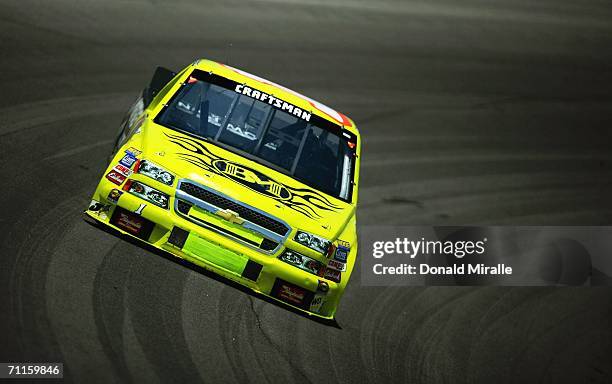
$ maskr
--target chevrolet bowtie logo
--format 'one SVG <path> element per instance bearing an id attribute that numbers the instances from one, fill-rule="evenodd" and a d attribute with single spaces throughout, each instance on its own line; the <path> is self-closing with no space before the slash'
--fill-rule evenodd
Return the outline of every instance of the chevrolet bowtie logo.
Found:
<path id="1" fill-rule="evenodd" d="M 238 213 L 235 212 L 228 209 L 224 209 L 226 210 L 219 210 L 215 212 L 215 214 L 230 222 L 230 223 L 234 223 L 239 225 L 243 224 L 245 220 L 240 217 Z"/>

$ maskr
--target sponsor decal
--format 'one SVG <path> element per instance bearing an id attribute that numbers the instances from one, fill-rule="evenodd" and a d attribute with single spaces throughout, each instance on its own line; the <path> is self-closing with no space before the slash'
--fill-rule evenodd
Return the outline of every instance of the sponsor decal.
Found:
<path id="1" fill-rule="evenodd" d="M 304 120 L 308 122 L 312 118 L 312 113 L 304 110 L 292 104 L 259 90 L 247 86 L 243 84 L 237 84 L 234 89 L 236 93 L 244 95 L 253 98 L 262 102 L 267 102 L 268 104 Z"/>
<path id="2" fill-rule="evenodd" d="M 177 153 L 178 158 L 195 165 L 204 170 L 235 181 L 256 192 L 273 199 L 282 204 L 310 218 L 321 218 L 320 211 L 337 211 L 341 208 L 321 193 L 311 188 L 295 188 L 274 180 L 260 172 L 243 165 L 223 159 L 212 152 L 202 142 L 183 135 L 166 133 L 169 141 L 187 151 Z"/>
<path id="3" fill-rule="evenodd" d="M 107 197 L 107 200 L 112 203 L 117 204 L 118 201 L 123 192 L 117 189 L 112 189 L 109 193 Z"/>
<path id="4" fill-rule="evenodd" d="M 341 240 L 337 240 L 338 244 L 339 247 L 343 247 L 347 249 L 348 251 L 350 248 L 350 243 L 346 241 Z"/>
<path id="5" fill-rule="evenodd" d="M 309 98 L 283 86 L 236 68 L 230 66 L 225 64 L 220 64 L 238 73 L 266 84 L 281 88 L 290 93 L 294 95 L 304 99 L 314 108 L 325 114 L 335 120 L 339 123 L 343 125 L 351 125 L 349 119 L 344 115 L 321 103 Z"/>
<path id="6" fill-rule="evenodd" d="M 131 175 L 132 171 L 127 167 L 123 165 L 119 164 L 118 164 L 112 169 L 122 174 L 127 177 Z"/>
<path id="7" fill-rule="evenodd" d="M 139 155 L 143 152 L 133 147 L 129 147 L 125 152 L 134 156 L 135 157 L 139 156 Z"/>
<path id="8" fill-rule="evenodd" d="M 121 185 L 126 179 L 126 176 L 113 169 L 106 176 L 106 178 L 112 182 L 117 185 Z"/>
<path id="9" fill-rule="evenodd" d="M 245 220 L 241 218 L 239 214 L 231 210 L 227 209 L 221 210 L 222 209 L 218 210 L 214 213 L 214 214 L 218 216 L 231 223 L 241 225 L 243 224 Z"/>
<path id="10" fill-rule="evenodd" d="M 97 212 L 101 210 L 104 206 L 103 204 L 97 201 L 93 200 L 92 199 L 89 205 L 88 210 L 95 212 Z"/>
<path id="11" fill-rule="evenodd" d="M 287 284 L 281 284 L 278 295 L 280 298 L 284 299 L 289 302 L 299 305 L 303 303 L 305 296 L 305 290 L 300 288 L 301 287 L 294 286 Z"/>
<path id="12" fill-rule="evenodd" d="M 341 280 L 341 273 L 340 271 L 329 268 L 328 267 L 325 271 L 324 278 L 326 278 L 335 282 L 339 283 Z"/>
<path id="13" fill-rule="evenodd" d="M 305 309 L 309 309 L 314 295 L 314 293 L 298 286 L 280 279 L 276 279 L 270 295 L 289 304 Z"/>
<path id="14" fill-rule="evenodd" d="M 138 234 L 142 230 L 143 226 L 143 222 L 138 220 L 134 217 L 130 216 L 126 213 L 121 212 L 118 216 L 116 223 L 119 227 L 121 227 L 127 231 L 134 234 Z"/>
<path id="15" fill-rule="evenodd" d="M 332 259 L 333 260 L 329 260 L 327 267 L 335 270 L 343 272 L 346 271 L 346 264 Z"/>
<path id="16" fill-rule="evenodd" d="M 131 168 L 137 160 L 136 157 L 129 153 L 126 153 L 122 159 L 120 160 L 120 164 L 123 165 L 128 168 Z"/>
<path id="17" fill-rule="evenodd" d="M 334 255 L 334 259 L 340 262 L 345 263 L 347 262 L 348 257 L 349 249 L 342 246 L 339 246 L 336 251 Z"/>
<path id="18" fill-rule="evenodd" d="M 111 205 L 107 204 L 102 205 L 101 203 L 93 200 L 90 204 L 89 210 L 93 212 L 97 212 L 98 216 L 103 220 L 109 219 L 108 218 L 107 213 L 108 213 L 111 207 Z"/>
<path id="19" fill-rule="evenodd" d="M 291 194 L 288 189 L 259 172 L 244 167 L 238 164 L 226 161 L 227 160 L 218 159 L 212 161 L 212 165 L 217 171 L 219 173 L 244 185 L 246 185 L 255 190 L 270 197 L 281 200 L 289 198 Z"/>
<path id="20" fill-rule="evenodd" d="M 141 215 L 143 211 L 146 206 L 146 204 L 140 204 L 138 209 L 133 212 L 139 215 Z"/>
<path id="21" fill-rule="evenodd" d="M 310 305 L 310 311 L 318 313 L 320 310 L 324 302 L 324 296 L 320 295 L 315 295 L 315 296 Z"/>
<path id="22" fill-rule="evenodd" d="M 146 240 L 150 235 L 154 226 L 153 223 L 135 214 L 118 207 L 117 207 L 114 212 L 110 221 L 113 224 L 131 234 Z"/>

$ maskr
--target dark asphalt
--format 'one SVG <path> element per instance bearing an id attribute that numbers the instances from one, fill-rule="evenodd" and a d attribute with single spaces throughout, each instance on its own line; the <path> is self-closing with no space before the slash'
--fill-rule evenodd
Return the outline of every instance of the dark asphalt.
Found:
<path id="1" fill-rule="evenodd" d="M 0 203 L 0 361 L 64 362 L 67 380 L 86 383 L 135 382 L 401 383 L 612 382 L 612 288 L 519 288 L 483 287 L 362 288 L 357 268 L 337 315 L 339 328 L 317 323 L 90 226 L 81 217 L 101 173 L 123 113 L 159 64 L 178 70 L 199 56 L 223 61 L 291 87 L 337 108 L 357 121 L 364 137 L 359 224 L 493 224 L 612 225 L 612 6 L 609 1 L 531 0 L 400 1 L 322 0 L 272 0 L 207 2 L 188 0 L 172 3 L 157 0 L 141 1 L 4 0 L 0 4 L 0 177 L 4 189 Z"/>

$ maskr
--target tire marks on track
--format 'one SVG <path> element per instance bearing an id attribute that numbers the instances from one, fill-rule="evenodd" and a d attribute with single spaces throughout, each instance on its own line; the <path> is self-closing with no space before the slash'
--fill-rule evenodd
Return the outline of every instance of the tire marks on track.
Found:
<path id="1" fill-rule="evenodd" d="M 0 109 L 0 137 L 7 135 L 45 125 L 57 124 L 67 120 L 126 110 L 126 105 L 129 106 L 129 102 L 135 99 L 134 93 L 117 93 L 99 94 L 87 96 L 71 97 L 44 100 Z"/>

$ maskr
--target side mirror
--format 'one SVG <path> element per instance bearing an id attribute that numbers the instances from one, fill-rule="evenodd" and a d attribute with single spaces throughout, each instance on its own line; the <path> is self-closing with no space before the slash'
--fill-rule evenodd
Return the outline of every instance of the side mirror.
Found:
<path id="1" fill-rule="evenodd" d="M 145 108 L 150 104 L 153 99 L 164 87 L 171 80 L 178 74 L 173 71 L 163 67 L 157 67 L 149 84 L 143 91 L 143 99 Z"/>

